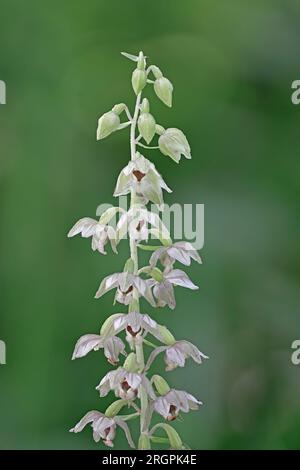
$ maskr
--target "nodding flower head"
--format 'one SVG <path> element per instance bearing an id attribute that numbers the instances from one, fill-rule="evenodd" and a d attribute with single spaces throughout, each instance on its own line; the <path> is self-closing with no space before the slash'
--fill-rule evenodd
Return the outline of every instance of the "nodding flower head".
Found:
<path id="1" fill-rule="evenodd" d="M 151 354 L 149 357 L 146 368 L 148 370 L 153 362 L 157 355 L 163 352 L 165 353 L 164 358 L 166 365 L 166 370 L 169 371 L 173 370 L 178 367 L 184 367 L 185 361 L 190 356 L 196 363 L 201 364 L 203 360 L 209 358 L 204 354 L 194 345 L 188 341 L 182 340 L 180 341 L 174 341 L 174 343 L 170 345 L 157 347 Z"/>
<path id="2" fill-rule="evenodd" d="M 86 356 L 90 351 L 95 350 L 103 349 L 105 356 L 112 365 L 116 365 L 119 361 L 119 354 L 126 356 L 125 346 L 122 340 L 116 336 L 107 337 L 107 338 L 100 335 L 92 334 L 86 334 L 78 339 L 73 354 L 72 359 L 80 358 Z"/>
<path id="3" fill-rule="evenodd" d="M 189 279 L 186 273 L 178 269 L 173 269 L 167 270 L 162 274 L 162 280 L 148 279 L 147 281 L 148 285 L 153 288 L 153 292 L 154 296 L 157 300 L 157 306 L 162 307 L 167 305 L 172 309 L 174 309 L 176 305 L 174 290 L 173 286 L 180 286 L 188 288 L 194 290 L 199 288 Z"/>
<path id="4" fill-rule="evenodd" d="M 138 396 L 140 387 L 143 386 L 149 396 L 153 399 L 155 399 L 155 395 L 153 389 L 149 380 L 142 374 L 128 371 L 124 368 L 118 368 L 117 370 L 108 372 L 103 378 L 99 384 L 96 388 L 99 392 L 101 397 L 106 396 L 110 390 L 114 391 L 116 396 L 123 399 L 130 400 L 134 400 Z"/>
<path id="5" fill-rule="evenodd" d="M 135 160 L 129 162 L 127 166 L 122 170 L 118 178 L 114 194 L 115 197 L 128 194 L 131 190 L 135 191 L 137 195 L 143 197 L 146 204 L 149 200 L 155 204 L 159 205 L 163 204 L 163 199 L 162 188 L 168 192 L 172 191 L 166 184 L 161 176 L 157 171 L 154 164 L 152 163 L 143 156 L 137 152 Z"/>
<path id="6" fill-rule="evenodd" d="M 122 330 L 126 330 L 126 339 L 130 345 L 134 345 L 142 340 L 142 334 L 150 333 L 158 339 L 160 340 L 161 336 L 159 328 L 157 323 L 153 320 L 146 314 L 142 314 L 138 312 L 132 312 L 127 314 L 119 314 L 119 316 L 115 318 L 113 325 L 114 330 L 115 334 L 119 334 Z"/>
<path id="7" fill-rule="evenodd" d="M 159 138 L 158 142 L 160 151 L 165 155 L 171 157 L 178 164 L 181 158 L 181 155 L 184 155 L 187 159 L 191 159 L 191 150 L 188 142 L 186 137 L 182 131 L 176 128 L 170 128 L 165 130 Z"/>
<path id="8" fill-rule="evenodd" d="M 153 405 L 156 412 L 163 416 L 166 420 L 171 421 L 177 418 L 180 411 L 187 413 L 190 410 L 197 410 L 202 403 L 198 400 L 192 395 L 184 391 L 177 390 L 171 389 L 166 395 L 156 398 Z"/>
<path id="9" fill-rule="evenodd" d="M 134 297 L 134 292 L 135 290 L 138 296 L 142 296 L 153 306 L 155 306 L 155 302 L 151 290 L 146 281 L 140 278 L 140 277 L 128 272 L 123 272 L 121 273 L 116 273 L 108 276 L 103 279 L 95 295 L 95 298 L 100 298 L 104 294 L 109 291 L 116 288 L 117 289 L 115 299 L 117 302 L 127 305 L 131 303 Z"/>
<path id="10" fill-rule="evenodd" d="M 102 254 L 106 254 L 104 247 L 109 240 L 113 251 L 116 252 L 116 235 L 115 231 L 112 227 L 105 224 L 100 224 L 98 221 L 88 217 L 86 217 L 77 221 L 75 225 L 71 229 L 68 234 L 69 238 L 79 234 L 84 238 L 92 237 L 92 247 L 93 251 L 97 251 L 96 250 Z"/>
<path id="11" fill-rule="evenodd" d="M 116 434 L 116 430 L 117 426 L 121 427 L 125 433 L 125 435 L 130 446 L 130 447 L 135 448 L 129 429 L 127 425 L 122 419 L 117 417 L 111 418 L 108 417 L 98 411 L 93 410 L 87 413 L 70 431 L 76 433 L 81 432 L 87 424 L 91 424 L 93 431 L 93 437 L 96 443 L 102 440 L 104 444 L 110 447 L 113 447 L 113 441 Z"/>
<path id="12" fill-rule="evenodd" d="M 165 268 L 172 269 L 174 262 L 177 261 L 187 266 L 191 264 L 192 259 L 200 263 L 202 262 L 200 257 L 197 252 L 194 248 L 191 243 L 187 242 L 181 241 L 180 242 L 176 242 L 170 245 L 159 248 L 151 255 L 150 260 L 150 266 L 156 266 L 158 259 Z"/>

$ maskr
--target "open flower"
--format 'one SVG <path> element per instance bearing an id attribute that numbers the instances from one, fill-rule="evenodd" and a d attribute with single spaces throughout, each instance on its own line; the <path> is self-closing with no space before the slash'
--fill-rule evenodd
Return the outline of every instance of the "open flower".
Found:
<path id="1" fill-rule="evenodd" d="M 125 347 L 123 341 L 119 338 L 115 336 L 105 338 L 99 335 L 93 334 L 87 334 L 79 338 L 75 346 L 73 354 L 72 359 L 80 358 L 86 356 L 90 351 L 95 350 L 104 349 L 104 355 L 113 366 L 118 363 L 120 354 L 126 356 Z"/>
<path id="2" fill-rule="evenodd" d="M 143 197 L 146 205 L 149 200 L 155 204 L 159 205 L 163 204 L 162 188 L 168 192 L 172 192 L 170 188 L 166 184 L 161 176 L 157 171 L 153 163 L 152 163 L 143 156 L 137 152 L 135 160 L 130 162 L 121 172 L 118 178 L 114 194 L 115 197 L 128 194 L 131 190 L 135 191 L 137 195 Z"/>
<path id="3" fill-rule="evenodd" d="M 127 231 L 131 240 L 132 239 L 135 241 L 147 240 L 149 236 L 149 231 L 148 226 L 155 230 L 155 234 L 156 233 L 163 239 L 170 240 L 170 236 L 169 232 L 157 214 L 148 210 L 140 205 L 137 205 L 129 209 L 126 213 L 121 216 L 118 222 L 116 231 L 117 235 L 117 241 L 119 242 L 126 235 Z"/>
<path id="4" fill-rule="evenodd" d="M 193 259 L 199 263 L 202 263 L 201 259 L 199 255 L 191 243 L 183 241 L 179 241 L 181 242 L 176 242 L 168 246 L 164 246 L 158 249 L 151 255 L 150 260 L 150 266 L 155 266 L 159 259 L 163 266 L 168 268 L 172 267 L 175 261 L 178 261 L 183 264 L 189 266 L 191 263 L 191 259 Z"/>
<path id="5" fill-rule="evenodd" d="M 101 397 L 107 396 L 110 390 L 114 391 L 116 396 L 123 399 L 128 400 L 134 400 L 138 396 L 139 390 L 141 386 L 145 389 L 148 395 L 153 399 L 156 397 L 150 382 L 145 375 L 133 372 L 130 372 L 123 368 L 118 368 L 117 370 L 111 371 L 106 374 L 96 388 L 99 392 Z"/>
<path id="6" fill-rule="evenodd" d="M 114 230 L 111 226 L 100 224 L 98 221 L 88 217 L 86 217 L 77 221 L 68 234 L 69 238 L 81 233 L 81 236 L 84 238 L 92 237 L 92 245 L 93 252 L 97 250 L 102 254 L 106 254 L 104 247 L 107 242 L 110 241 L 113 251 L 116 252 L 116 234 Z"/>
<path id="7" fill-rule="evenodd" d="M 173 270 L 168 270 L 161 274 L 161 279 L 158 280 L 154 279 L 148 279 L 147 282 L 150 287 L 153 287 L 153 293 L 157 301 L 157 306 L 162 307 L 168 305 L 172 309 L 174 309 L 176 305 L 174 290 L 173 286 L 180 286 L 188 288 L 194 290 L 199 289 L 189 278 L 186 273 L 181 270 L 177 269 L 171 269 Z"/>
<path id="8" fill-rule="evenodd" d="M 190 356 L 196 363 L 201 364 L 203 360 L 208 358 L 208 356 L 204 355 L 197 347 L 188 341 L 182 340 L 181 341 L 177 341 L 173 344 L 169 346 L 161 346 L 156 348 L 150 355 L 147 363 L 146 370 L 148 370 L 153 362 L 157 355 L 163 352 L 165 353 L 164 358 L 166 365 L 166 370 L 169 371 L 173 370 L 177 367 L 184 367 L 185 361 Z"/>
<path id="9" fill-rule="evenodd" d="M 113 441 L 115 437 L 116 433 L 116 427 L 118 426 L 122 428 L 125 433 L 128 442 L 131 448 L 135 448 L 128 426 L 122 419 L 118 417 L 110 418 L 98 411 L 93 410 L 87 413 L 70 431 L 76 433 L 81 432 L 86 425 L 92 423 L 91 426 L 93 430 L 93 437 L 96 443 L 102 440 L 104 444 L 110 447 L 113 447 Z"/>
<path id="10" fill-rule="evenodd" d="M 142 314 L 138 312 L 131 312 L 127 314 L 120 314 L 114 321 L 113 326 L 115 334 L 119 334 L 122 330 L 126 330 L 126 339 L 130 345 L 134 345 L 141 340 L 141 337 L 144 332 L 149 333 L 156 337 L 157 339 L 161 338 L 157 323 L 153 320 L 146 314 Z"/>
<path id="11" fill-rule="evenodd" d="M 156 412 L 163 416 L 166 420 L 171 421 L 177 418 L 180 411 L 182 411 L 186 413 L 190 410 L 197 410 L 202 403 L 198 400 L 192 395 L 184 391 L 174 390 L 176 389 L 171 389 L 166 395 L 156 398 L 153 405 Z"/>
<path id="12" fill-rule="evenodd" d="M 120 273 L 116 273 L 108 276 L 103 279 L 95 295 L 95 298 L 100 298 L 104 294 L 112 289 L 117 288 L 115 299 L 115 301 L 127 305 L 132 301 L 133 297 L 133 292 L 135 288 L 139 296 L 143 296 L 152 306 L 155 306 L 155 302 L 151 290 L 146 281 L 142 279 L 138 276 L 132 274 L 128 272 L 124 272 Z"/>
<path id="13" fill-rule="evenodd" d="M 182 131 L 176 128 L 169 128 L 164 130 L 162 134 L 159 138 L 158 143 L 160 151 L 165 155 L 170 156 L 178 164 L 183 154 L 187 159 L 191 159 L 191 150 L 188 142 L 186 137 Z"/>

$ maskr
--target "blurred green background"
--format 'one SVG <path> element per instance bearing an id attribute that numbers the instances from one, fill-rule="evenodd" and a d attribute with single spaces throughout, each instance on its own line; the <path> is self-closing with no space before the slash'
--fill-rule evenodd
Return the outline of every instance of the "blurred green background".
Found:
<path id="1" fill-rule="evenodd" d="M 105 258 L 91 251 L 89 241 L 65 238 L 68 230 L 79 217 L 94 216 L 97 205 L 103 202 L 114 203 L 112 195 L 117 175 L 129 158 L 127 129 L 101 142 L 94 141 L 97 118 L 114 104 L 124 101 L 131 107 L 135 103 L 130 81 L 133 64 L 119 54 L 123 50 L 136 54 L 141 48 L 153 63 L 159 65 L 174 84 L 174 105 L 170 111 L 149 92 L 153 113 L 162 125 L 182 128 L 189 138 L 194 159 L 177 164 L 155 151 L 149 155 L 173 191 L 166 202 L 205 203 L 205 242 L 202 266 L 194 265 L 186 270 L 200 287 L 198 292 L 177 289 L 177 310 L 153 310 L 143 302 L 143 309 L 170 327 L 177 337 L 192 340 L 211 358 L 200 367 L 189 361 L 186 368 L 169 373 L 168 380 L 175 388 L 186 388 L 205 403 L 201 410 L 185 416 L 174 425 L 192 449 L 225 449 L 300 448 L 300 368 L 291 364 L 291 342 L 300 337 L 299 300 L 300 255 L 299 250 L 299 107 L 291 105 L 291 81 L 300 78 L 300 6 L 297 0 L 242 1 L 190 0 L 138 1 L 64 0 L 0 0 L 0 78 L 7 83 L 7 105 L 0 107 L 1 308 L 0 337 L 7 345 L 7 364 L 0 366 L 0 447 L 4 449 L 105 448 L 94 443 L 89 429 L 76 436 L 67 432 L 88 409 L 104 409 L 112 401 L 112 394 L 101 400 L 94 388 L 110 367 L 99 352 L 71 363 L 73 344 L 83 333 L 95 333 L 108 314 L 124 310 L 121 305 L 112 307 L 113 293 L 95 301 L 93 297 L 101 278 L 121 267 L 128 254 L 125 240 L 118 257 L 110 253 Z M 120 432 L 114 448 L 127 448 Z M 157 360 L 157 371 L 163 370 Z"/>

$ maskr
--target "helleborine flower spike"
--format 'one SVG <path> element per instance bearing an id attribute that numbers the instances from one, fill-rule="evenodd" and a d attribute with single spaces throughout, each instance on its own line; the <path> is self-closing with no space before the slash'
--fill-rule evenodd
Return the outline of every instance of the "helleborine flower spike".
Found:
<path id="1" fill-rule="evenodd" d="M 159 159 L 156 159 L 156 167 L 149 157 L 138 152 L 138 147 L 148 150 L 156 149 L 177 163 L 184 157 L 191 159 L 191 150 L 185 134 L 178 128 L 164 128 L 150 112 L 150 104 L 147 98 L 142 98 L 142 92 L 148 86 L 153 86 L 155 94 L 168 107 L 172 107 L 173 85 L 156 65 L 147 66 L 147 58 L 141 50 L 137 55 L 121 52 L 124 57 L 134 63 L 131 81 L 136 98 L 135 109 L 131 113 L 125 103 L 116 104 L 99 118 L 96 138 L 101 140 L 120 130 L 130 127 L 130 149 L 131 157 L 119 174 L 114 193 L 115 197 L 129 194 L 131 204 L 127 211 L 120 207 L 110 207 L 96 220 L 87 216 L 78 220 L 68 233 L 68 237 L 80 235 L 84 238 L 90 238 L 93 251 L 106 255 L 105 246 L 109 243 L 116 254 L 116 248 L 128 233 L 130 256 L 121 271 L 106 275 L 100 283 L 95 298 L 99 299 L 106 293 L 115 290 L 114 301 L 120 303 L 123 309 L 128 305 L 128 311 L 113 314 L 104 319 L 99 333 L 85 334 L 76 341 L 72 359 L 82 358 L 92 351 L 102 351 L 105 357 L 114 368 L 101 378 L 97 387 L 100 397 L 115 395 L 115 399 L 104 411 L 91 410 L 69 431 L 79 433 L 89 424 L 92 428 L 94 441 L 112 448 L 120 428 L 124 431 L 129 447 L 135 447 L 127 422 L 138 418 L 140 433 L 137 443 L 138 449 L 147 450 L 157 443 L 166 443 L 169 449 L 182 449 L 186 448 L 179 434 L 170 423 L 182 413 L 198 409 L 202 403 L 189 392 L 174 388 L 160 375 L 150 373 L 153 363 L 158 356 L 163 357 L 168 372 L 178 367 L 184 367 L 189 357 L 197 364 L 201 364 L 208 357 L 189 341 L 178 339 L 158 319 L 154 320 L 149 314 L 144 312 L 142 302 L 151 307 L 166 307 L 175 308 L 175 290 L 179 286 L 194 290 L 199 289 L 184 271 L 173 267 L 178 262 L 189 267 L 192 260 L 201 263 L 201 257 L 188 241 L 173 241 L 159 214 L 148 208 L 148 202 L 154 203 L 161 212 L 164 206 L 164 192 L 172 192 L 159 172 Z M 139 266 L 138 249 L 151 252 L 147 266 Z M 150 233 L 158 240 L 159 246 L 147 245 Z M 160 422 L 151 427 L 153 413 L 160 415 Z M 119 219 L 114 230 L 111 220 L 119 213 Z M 156 434 L 163 431 L 166 437 Z M 157 140 L 156 144 L 149 145 L 153 140 Z M 183 320 L 189 325 L 186 315 Z M 126 407 L 130 414 L 123 412 Z M 152 352 L 145 349 L 152 348 Z"/>

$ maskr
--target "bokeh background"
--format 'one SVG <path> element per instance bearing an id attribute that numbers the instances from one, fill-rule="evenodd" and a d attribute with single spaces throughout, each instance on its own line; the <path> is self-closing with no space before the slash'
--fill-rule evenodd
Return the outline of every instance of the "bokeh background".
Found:
<path id="1" fill-rule="evenodd" d="M 299 133 L 300 107 L 291 105 L 291 81 L 300 78 L 300 6 L 297 0 L 248 1 L 178 0 L 151 1 L 54 0 L 2 0 L 0 26 L 0 78 L 7 82 L 7 104 L 0 107 L 0 137 L 1 155 L 0 176 L 1 244 L 0 267 L 1 291 L 0 338 L 7 343 L 7 364 L 0 366 L 0 448 L 5 449 L 103 449 L 102 444 L 94 444 L 89 429 L 75 436 L 67 431 L 89 409 L 105 410 L 113 395 L 100 400 L 94 388 L 110 367 L 97 352 L 72 363 L 70 359 L 76 338 L 85 333 L 96 333 L 105 317 L 123 309 L 112 305 L 113 293 L 95 301 L 93 296 L 102 277 L 120 268 L 129 253 L 124 241 L 118 255 L 99 256 L 91 251 L 89 242 L 78 238 L 68 241 L 65 234 L 79 217 L 94 216 L 97 205 L 103 202 L 114 203 L 112 194 L 118 173 L 129 158 L 127 129 L 99 143 L 95 139 L 97 117 L 119 102 L 135 103 L 130 81 L 133 64 L 119 54 L 123 50 L 136 54 L 141 48 L 174 84 L 174 105 L 170 111 L 148 91 L 153 113 L 162 125 L 182 128 L 189 137 L 194 159 L 176 164 L 156 151 L 148 154 L 173 190 L 166 202 L 205 203 L 205 245 L 202 251 L 203 266 L 194 265 L 187 271 L 200 287 L 200 292 L 177 289 L 178 309 L 154 311 L 143 302 L 143 309 L 170 327 L 176 336 L 194 341 L 211 359 L 199 367 L 189 361 L 187 367 L 168 374 L 170 385 L 188 390 L 205 402 L 200 411 L 185 416 L 174 425 L 192 449 L 287 449 L 300 447 L 300 368 L 291 364 L 291 342 L 300 337 L 299 172 Z M 121 433 L 116 440 L 115 449 L 127 448 Z M 156 371 L 162 371 L 161 361 L 156 362 Z"/>

